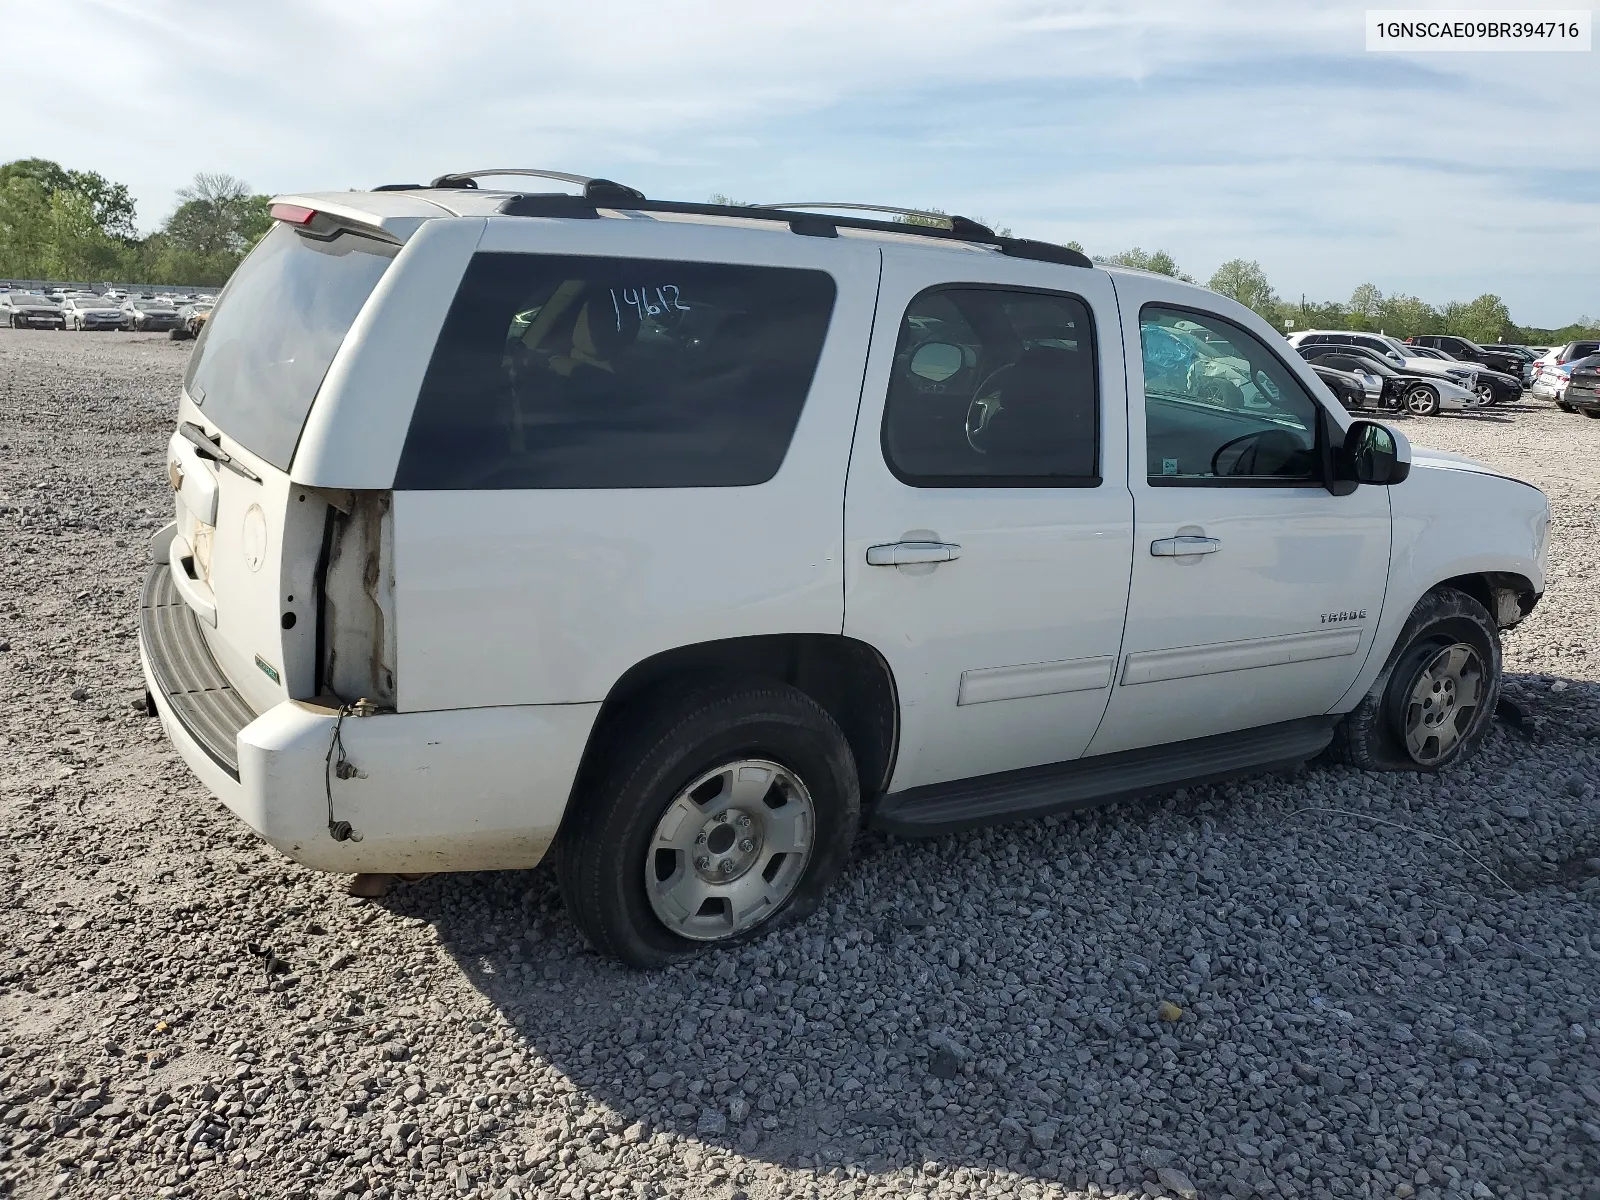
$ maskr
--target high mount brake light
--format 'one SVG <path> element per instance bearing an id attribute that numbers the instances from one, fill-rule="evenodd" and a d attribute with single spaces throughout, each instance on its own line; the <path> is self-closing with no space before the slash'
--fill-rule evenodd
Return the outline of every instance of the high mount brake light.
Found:
<path id="1" fill-rule="evenodd" d="M 293 225 L 308 225 L 316 215 L 316 210 L 297 205 L 281 203 L 271 205 L 270 214 L 274 219 Z"/>

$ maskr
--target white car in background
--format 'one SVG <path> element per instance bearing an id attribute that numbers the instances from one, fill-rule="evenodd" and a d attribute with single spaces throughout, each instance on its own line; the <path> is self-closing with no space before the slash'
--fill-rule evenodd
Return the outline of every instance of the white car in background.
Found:
<path id="1" fill-rule="evenodd" d="M 1394 427 L 1350 416 L 1263 318 L 1216 293 L 1160 275 L 1097 265 L 1072 248 L 1007 237 L 958 216 L 942 229 L 812 211 L 654 201 L 613 182 L 559 174 L 581 194 L 480 188 L 474 175 L 443 176 L 427 187 L 289 196 L 272 203 L 275 224 L 236 271 L 190 359 L 165 464 L 176 517 L 157 537 L 139 608 L 139 648 L 149 702 L 184 761 L 236 816 L 293 859 L 322 870 L 385 873 L 528 868 L 553 856 L 569 915 L 600 951 L 645 968 L 732 943 L 816 911 L 865 826 L 917 837 L 1043 815 L 1331 754 L 1366 769 L 1439 771 L 1470 754 L 1490 733 L 1501 680 L 1500 634 L 1531 612 L 1545 588 L 1549 507 L 1540 490 L 1473 461 L 1411 447 Z"/>

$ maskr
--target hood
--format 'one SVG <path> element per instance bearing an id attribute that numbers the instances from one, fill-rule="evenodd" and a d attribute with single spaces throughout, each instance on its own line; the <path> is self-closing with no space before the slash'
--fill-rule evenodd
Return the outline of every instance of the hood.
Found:
<path id="1" fill-rule="evenodd" d="M 1531 487 L 1535 485 L 1466 457 L 1413 444 L 1412 451 L 1412 470 L 1420 468 L 1459 471 L 1504 479 Z"/>

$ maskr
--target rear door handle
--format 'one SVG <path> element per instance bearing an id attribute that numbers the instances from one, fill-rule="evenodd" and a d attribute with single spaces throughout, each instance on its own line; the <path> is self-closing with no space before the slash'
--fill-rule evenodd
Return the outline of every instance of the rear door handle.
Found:
<path id="1" fill-rule="evenodd" d="M 1220 539 L 1201 536 L 1184 535 L 1152 541 L 1150 551 L 1153 556 L 1183 556 L 1215 553 L 1221 550 Z"/>
<path id="2" fill-rule="evenodd" d="M 866 557 L 868 564 L 876 566 L 898 566 L 952 561 L 960 556 L 961 547 L 955 544 L 932 541 L 904 541 L 895 543 L 868 546 Z"/>

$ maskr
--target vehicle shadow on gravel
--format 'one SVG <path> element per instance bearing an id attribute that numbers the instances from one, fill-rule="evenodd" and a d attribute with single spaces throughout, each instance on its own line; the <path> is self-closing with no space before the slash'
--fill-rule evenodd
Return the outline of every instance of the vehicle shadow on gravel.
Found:
<path id="1" fill-rule="evenodd" d="M 1568 1027 L 1600 1027 L 1592 951 L 1583 952 L 1600 900 L 1594 728 L 1600 687 L 1513 674 L 1506 689 L 1521 724 L 1502 721 L 1478 759 L 1438 778 L 1319 768 L 1196 789 L 1082 814 L 913 843 L 866 834 L 829 907 L 800 926 L 658 973 L 633 973 L 595 955 L 567 923 L 550 869 L 437 878 L 390 894 L 387 908 L 434 922 L 441 946 L 533 1049 L 611 1113 L 589 1132 L 595 1147 L 667 1131 L 759 1160 L 862 1176 L 926 1162 L 1137 1190 L 1163 1167 L 1184 1171 L 1206 1194 L 1291 1194 L 1312 1180 L 1377 1181 L 1382 1195 L 1419 1176 L 1482 1182 L 1504 1195 L 1554 1194 L 1600 1175 L 1600 1149 L 1580 1134 L 1580 1087 L 1600 1087 L 1600 1036 L 1576 1043 Z M 1554 1132 L 1528 1139 L 1529 1120 Z M 1547 789 L 1530 802 L 1527 779 Z"/>

